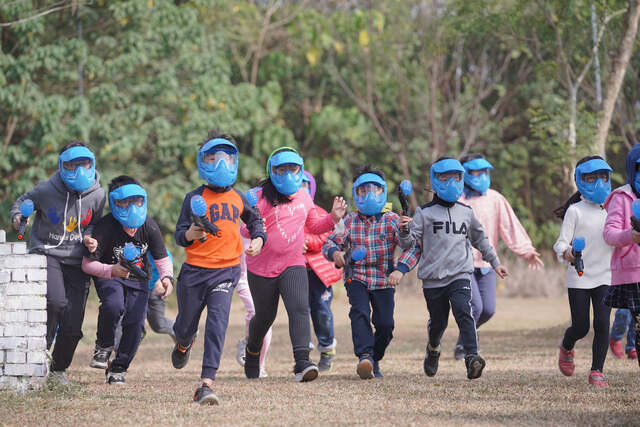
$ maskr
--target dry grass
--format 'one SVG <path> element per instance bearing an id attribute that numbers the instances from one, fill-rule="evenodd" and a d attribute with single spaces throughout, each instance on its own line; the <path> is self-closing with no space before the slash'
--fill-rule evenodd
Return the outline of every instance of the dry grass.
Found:
<path id="1" fill-rule="evenodd" d="M 212 407 L 195 407 L 189 402 L 197 385 L 202 353 L 202 338 L 198 340 L 190 364 L 181 371 L 173 370 L 170 361 L 171 342 L 168 337 L 148 334 L 127 376 L 127 386 L 120 388 L 103 384 L 103 372 L 88 367 L 95 333 L 95 302 L 87 311 L 85 337 L 79 346 L 69 376 L 78 385 L 66 390 L 56 389 L 23 396 L 0 393 L 0 424 L 231 424 L 242 425 L 265 424 L 429 424 L 512 424 L 546 425 L 553 424 L 640 424 L 640 413 L 633 392 L 638 390 L 638 365 L 634 362 L 609 358 L 605 368 L 612 387 L 598 391 L 587 385 L 591 334 L 577 345 L 577 369 L 574 377 L 564 378 L 556 369 L 556 348 L 569 317 L 566 298 L 499 299 L 497 316 L 480 330 L 481 347 L 488 365 L 482 378 L 472 382 L 466 379 L 463 363 L 452 360 L 452 348 L 457 331 L 453 326 L 445 335 L 440 371 L 435 378 L 427 378 L 422 371 L 425 342 L 426 309 L 421 294 L 407 291 L 398 294 L 396 310 L 396 335 L 382 364 L 385 379 L 366 381 L 357 379 L 348 320 L 348 306 L 344 289 L 338 289 L 334 305 L 339 353 L 333 371 L 308 384 L 294 384 L 291 370 L 293 365 L 284 311 L 281 306 L 267 363 L 270 378 L 248 382 L 235 359 L 235 342 L 243 333 L 243 313 L 239 301 L 234 301 L 226 348 L 215 388 L 222 404 Z"/>

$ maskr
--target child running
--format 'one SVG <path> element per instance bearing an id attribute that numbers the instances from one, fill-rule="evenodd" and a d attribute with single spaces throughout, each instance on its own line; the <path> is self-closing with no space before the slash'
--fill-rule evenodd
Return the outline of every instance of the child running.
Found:
<path id="1" fill-rule="evenodd" d="M 604 227 L 604 241 L 615 248 L 611 260 L 611 286 L 607 289 L 604 300 L 605 304 L 611 307 L 629 309 L 635 322 L 635 342 L 636 352 L 640 351 L 640 256 L 640 233 L 632 228 L 630 219 L 633 215 L 632 208 L 632 203 L 640 197 L 640 148 L 640 144 L 635 144 L 626 157 L 627 184 L 614 190 L 605 201 L 604 206 L 607 211 L 607 215 Z"/>
<path id="2" fill-rule="evenodd" d="M 381 212 L 387 201 L 387 186 L 383 172 L 364 165 L 357 171 L 353 178 L 353 198 L 358 211 L 348 214 L 344 220 L 344 231 L 330 233 L 322 248 L 323 254 L 339 267 L 344 267 L 344 282 L 351 307 L 349 312 L 355 354 L 358 358 L 356 372 L 361 379 L 383 378 L 379 363 L 383 359 L 385 352 L 393 337 L 394 321 L 394 303 L 395 289 L 404 275 L 417 265 L 419 251 L 416 245 L 408 245 L 395 263 L 394 252 L 399 243 L 399 216 L 392 212 Z M 366 256 L 356 262 L 345 258 L 345 250 L 348 246 L 353 249 L 361 247 L 366 248 Z M 354 274 L 347 275 L 350 266 Z M 371 323 L 376 328 L 374 333 Z"/>
<path id="3" fill-rule="evenodd" d="M 247 378 L 259 378 L 259 359 L 264 337 L 276 318 L 279 299 L 281 295 L 289 318 L 289 331 L 295 363 L 294 368 L 294 379 L 298 382 L 313 381 L 318 375 L 318 368 L 309 358 L 310 329 L 309 324 L 309 287 L 303 252 L 305 224 L 314 234 L 330 231 L 346 212 L 346 204 L 341 197 L 335 197 L 331 214 L 320 215 L 307 191 L 301 188 L 304 166 L 303 158 L 292 148 L 284 147 L 273 151 L 267 162 L 267 179 L 262 182 L 258 191 L 258 208 L 265 221 L 267 232 L 270 237 L 259 256 L 247 258 L 248 280 L 256 311 L 255 317 L 251 320 L 244 367 Z"/>
<path id="4" fill-rule="evenodd" d="M 160 276 L 160 284 L 163 288 L 164 299 L 173 291 L 173 267 L 167 252 L 160 229 L 155 221 L 147 216 L 147 193 L 136 180 L 126 175 L 115 177 L 109 184 L 109 204 L 112 211 L 101 219 L 95 228 L 93 236 L 97 241 L 96 248 L 88 248 L 82 263 L 82 268 L 84 272 L 93 276 L 97 293 L 101 303 L 99 309 L 96 346 L 93 355 L 106 353 L 106 360 L 115 346 L 115 330 L 122 317 L 122 335 L 114 360 L 108 363 L 105 374 L 107 384 L 124 385 L 125 375 L 137 351 L 141 339 L 149 296 L 149 287 L 148 280 L 151 270 L 148 254 L 151 253 L 155 260 Z M 137 253 L 133 262 L 147 277 L 137 274 L 121 264 L 131 245 Z"/>
<path id="5" fill-rule="evenodd" d="M 243 247 L 239 231 L 241 219 L 250 231 L 251 241 L 245 252 L 252 257 L 259 253 L 266 239 L 261 219 L 249 204 L 243 194 L 232 187 L 236 180 L 238 169 L 238 150 L 230 136 L 211 130 L 202 144 L 197 155 L 197 164 L 199 175 L 206 183 L 186 195 L 176 226 L 175 239 L 178 244 L 186 248 L 186 259 L 179 273 L 177 287 L 178 312 L 174 327 L 177 342 L 171 356 L 173 368 L 180 369 L 187 365 L 195 339 L 201 314 L 206 306 L 207 312 L 204 341 L 204 352 L 201 374 L 201 385 L 195 392 L 193 401 L 201 405 L 216 405 L 220 401 L 212 389 L 219 366 L 227 328 L 233 291 L 240 277 L 240 257 Z M 207 234 L 205 230 L 193 222 L 191 214 L 191 198 L 199 195 L 205 200 L 207 219 L 221 230 L 218 235 Z"/>
<path id="6" fill-rule="evenodd" d="M 19 197 L 11 209 L 11 216 L 16 230 L 21 222 L 20 206 L 26 200 L 32 200 L 35 210 L 35 218 L 29 241 L 29 252 L 47 256 L 47 322 L 46 345 L 49 350 L 55 340 L 50 369 L 51 376 L 64 385 L 70 384 L 64 372 L 71 364 L 77 344 L 83 336 L 82 327 L 91 278 L 81 270 L 85 244 L 95 248 L 96 242 L 91 236 L 95 226 L 102 216 L 105 203 L 105 191 L 101 188 L 94 154 L 83 142 L 73 141 L 64 146 L 59 153 L 58 170 L 48 181 L 39 183 L 36 187 Z"/>
<path id="7" fill-rule="evenodd" d="M 594 319 L 593 323 L 594 335 L 592 347 L 592 364 L 587 383 L 601 387 L 607 387 L 607 382 L 603 374 L 603 369 L 608 347 L 610 307 L 604 304 L 603 299 L 611 281 L 610 261 L 613 250 L 605 241 L 603 235 L 604 226 L 607 214 L 602 205 L 611 191 L 610 174 L 611 168 L 599 155 L 582 158 L 577 164 L 574 175 L 578 191 L 570 197 L 564 205 L 555 211 L 556 215 L 563 220 L 559 237 L 553 247 L 560 261 L 566 264 L 575 262 L 572 246 L 573 239 L 580 237 L 584 239 L 586 244 L 582 254 L 584 269 L 581 277 L 572 265 L 567 268 L 566 279 L 571 316 L 571 326 L 566 330 L 559 349 L 558 367 L 565 376 L 572 376 L 575 370 L 574 355 L 574 344 L 586 336 L 590 327 L 590 308 L 593 307 Z"/>
<path id="8" fill-rule="evenodd" d="M 536 270 L 544 266 L 539 254 L 534 247 L 527 233 L 516 216 L 509 203 L 502 194 L 491 188 L 490 170 L 495 169 L 481 154 L 470 154 L 465 156 L 460 160 L 465 170 L 464 179 L 464 190 L 459 202 L 471 207 L 482 226 L 489 241 L 493 248 L 497 248 L 498 236 L 514 254 L 528 262 L 530 268 Z M 492 318 L 496 310 L 496 287 L 497 277 L 490 265 L 482 259 L 482 254 L 477 250 L 473 248 L 474 264 L 474 271 L 471 277 L 472 298 L 471 302 L 474 319 L 478 328 Z M 456 360 L 462 360 L 465 355 L 460 334 L 453 354 Z"/>
<path id="9" fill-rule="evenodd" d="M 471 311 L 471 278 L 474 271 L 472 247 L 478 249 L 482 255 L 483 260 L 490 264 L 498 276 L 502 278 L 508 275 L 506 268 L 500 265 L 499 261 L 472 209 L 458 201 L 463 192 L 463 176 L 465 171 L 458 160 L 448 157 L 442 157 L 430 167 L 430 183 L 435 192 L 434 199 L 416 211 L 413 218 L 401 217 L 401 226 L 410 224 L 409 232 L 402 232 L 399 237 L 403 249 L 415 244 L 421 244 L 422 250 L 418 268 L 418 276 L 423 282 L 423 291 L 430 317 L 428 325 L 428 342 L 423 366 L 426 376 L 433 377 L 437 374 L 441 339 L 447 326 L 450 308 L 459 327 L 465 354 L 465 362 L 468 379 L 475 379 L 480 377 L 485 366 L 485 360 L 478 355 L 476 326 Z"/>
<path id="10" fill-rule="evenodd" d="M 623 358 L 626 354 L 629 359 L 635 360 L 639 357 L 635 347 L 635 322 L 628 309 L 617 309 L 614 318 L 610 333 L 609 344 L 611 351 L 616 358 Z M 623 346 L 622 341 L 626 334 L 626 345 Z"/>

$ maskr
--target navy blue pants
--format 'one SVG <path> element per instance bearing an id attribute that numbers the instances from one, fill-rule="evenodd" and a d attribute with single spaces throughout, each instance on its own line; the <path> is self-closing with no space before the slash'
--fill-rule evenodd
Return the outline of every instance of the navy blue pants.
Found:
<path id="1" fill-rule="evenodd" d="M 475 268 L 472 274 L 471 285 L 472 290 L 471 295 L 471 302 L 472 314 L 476 323 L 476 329 L 489 320 L 495 314 L 496 308 L 496 295 L 497 275 L 494 270 L 490 270 L 486 274 L 482 274 L 481 268 Z M 460 333 L 458 339 L 457 345 L 462 345 L 462 338 Z"/>
<path id="2" fill-rule="evenodd" d="M 385 351 L 393 337 L 394 321 L 393 315 L 394 311 L 394 300 L 395 288 L 368 290 L 365 283 L 354 280 L 345 286 L 351 307 L 349 314 L 351 320 L 352 336 L 355 355 L 360 358 L 365 356 L 372 357 L 374 361 L 379 361 L 384 357 Z M 371 322 L 375 328 L 374 334 Z"/>
<path id="3" fill-rule="evenodd" d="M 218 370 L 228 324 L 231 301 L 234 289 L 240 277 L 240 266 L 212 269 L 193 266 L 185 263 L 182 267 L 177 281 L 176 292 L 178 303 L 178 313 L 173 328 L 177 342 L 184 347 L 188 347 L 197 333 L 201 313 L 207 306 L 207 315 L 204 342 L 204 353 L 202 366 L 201 377 L 214 379 Z"/>
<path id="4" fill-rule="evenodd" d="M 321 352 L 329 351 L 335 347 L 334 340 L 334 321 L 331 309 L 331 304 L 333 296 L 333 290 L 331 286 L 327 287 L 324 284 L 318 277 L 312 269 L 308 269 L 309 289 L 309 302 L 310 312 L 314 330 L 318 341 L 318 350 Z"/>
<path id="5" fill-rule="evenodd" d="M 149 296 L 149 290 L 146 282 L 141 282 L 119 278 L 112 279 L 96 278 L 95 283 L 97 293 L 101 303 L 99 310 L 96 343 L 101 347 L 113 347 L 114 345 L 116 327 L 122 316 L 122 337 L 114 359 L 111 364 L 111 372 L 126 372 L 137 351 L 141 339 Z"/>
<path id="6" fill-rule="evenodd" d="M 429 344 L 434 348 L 440 345 L 442 336 L 448 324 L 449 312 L 451 309 L 460 331 L 460 335 L 462 339 L 462 344 L 467 355 L 473 355 L 477 354 L 477 334 L 475 321 L 472 315 L 471 302 L 471 288 L 470 281 L 465 279 L 459 279 L 443 287 L 435 288 L 423 288 L 423 292 L 426 302 L 430 317 L 428 324 L 428 330 Z"/>

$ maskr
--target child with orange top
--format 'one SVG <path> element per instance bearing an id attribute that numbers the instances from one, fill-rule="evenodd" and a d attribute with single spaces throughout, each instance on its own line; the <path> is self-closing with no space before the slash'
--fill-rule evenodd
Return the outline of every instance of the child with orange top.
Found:
<path id="1" fill-rule="evenodd" d="M 241 274 L 240 259 L 243 247 L 239 231 L 241 220 L 246 224 L 250 234 L 251 242 L 245 252 L 252 257 L 259 253 L 266 239 L 261 218 L 250 205 L 243 194 L 232 187 L 236 179 L 238 162 L 238 150 L 229 136 L 211 130 L 198 151 L 197 162 L 200 177 L 208 182 L 186 195 L 176 227 L 175 239 L 178 244 L 186 248 L 186 260 L 181 269 L 177 282 L 176 292 L 178 303 L 178 312 L 174 327 L 177 342 L 172 353 L 172 363 L 177 370 L 187 365 L 203 309 L 207 307 L 207 316 L 204 341 L 204 352 L 201 375 L 202 383 L 194 395 L 194 401 L 200 404 L 218 404 L 218 399 L 211 388 L 218 369 L 228 323 L 232 294 Z M 206 218 L 221 230 L 215 235 L 207 234 L 205 229 L 193 223 L 191 211 L 191 198 L 201 196 L 206 204 Z"/>

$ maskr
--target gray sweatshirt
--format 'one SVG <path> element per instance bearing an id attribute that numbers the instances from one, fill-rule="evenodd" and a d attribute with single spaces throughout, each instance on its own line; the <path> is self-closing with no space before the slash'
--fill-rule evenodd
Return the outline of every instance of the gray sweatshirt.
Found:
<path id="1" fill-rule="evenodd" d="M 407 248 L 416 243 L 421 245 L 422 251 L 418 267 L 418 276 L 423 282 L 423 288 L 434 288 L 443 287 L 459 279 L 470 279 L 474 269 L 472 246 L 479 250 L 484 260 L 494 268 L 500 264 L 496 254 L 488 240 L 479 221 L 474 214 L 472 208 L 459 202 L 449 203 L 434 196 L 434 200 L 416 210 L 408 233 L 400 233 L 400 244 L 402 248 Z"/>
<path id="2" fill-rule="evenodd" d="M 62 264 L 80 265 L 84 251 L 83 236 L 90 235 L 95 225 L 102 216 L 105 203 L 105 191 L 100 187 L 98 171 L 94 184 L 87 190 L 81 193 L 68 189 L 57 172 L 47 181 L 40 182 L 31 190 L 19 197 L 10 210 L 12 220 L 16 215 L 20 214 L 20 207 L 23 200 L 30 199 L 34 202 L 34 215 L 31 219 L 32 223 L 29 242 L 29 252 L 57 257 Z"/>

